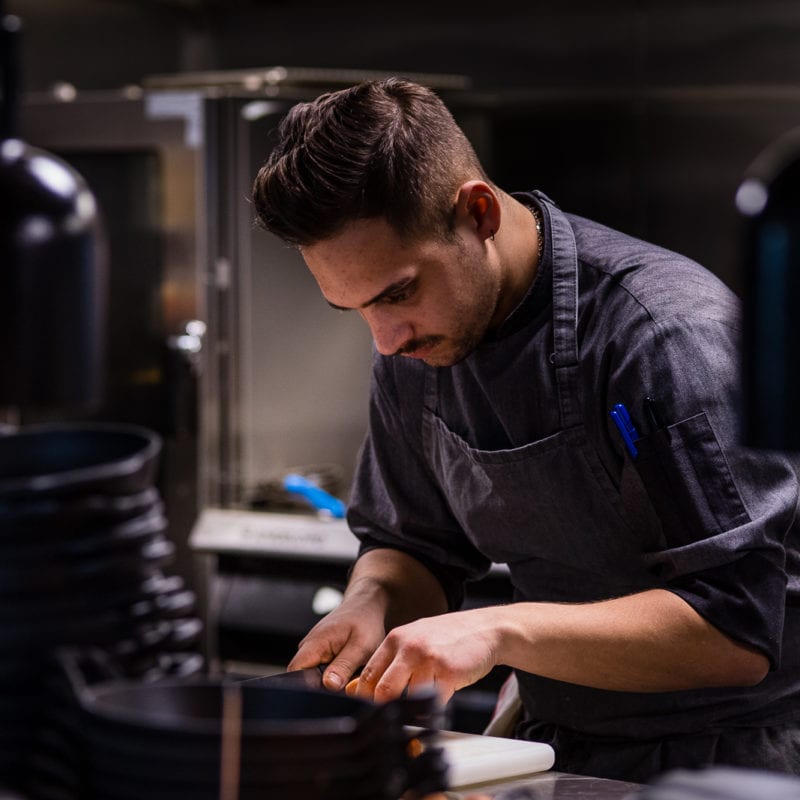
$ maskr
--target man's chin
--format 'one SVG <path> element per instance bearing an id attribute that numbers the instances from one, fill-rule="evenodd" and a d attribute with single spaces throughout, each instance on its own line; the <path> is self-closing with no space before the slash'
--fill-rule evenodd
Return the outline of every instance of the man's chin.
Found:
<path id="1" fill-rule="evenodd" d="M 419 360 L 429 366 L 436 367 L 446 367 L 453 366 L 468 357 L 475 349 L 478 343 L 471 340 L 456 342 L 449 341 L 443 337 L 438 337 L 427 341 L 423 341 L 413 349 L 405 348 L 396 354 L 405 357 Z"/>
<path id="2" fill-rule="evenodd" d="M 456 348 L 451 348 L 448 350 L 440 350 L 431 352 L 428 356 L 422 359 L 428 366 L 435 367 L 449 367 L 454 366 L 467 358 L 474 350 L 475 346 L 464 346 Z"/>

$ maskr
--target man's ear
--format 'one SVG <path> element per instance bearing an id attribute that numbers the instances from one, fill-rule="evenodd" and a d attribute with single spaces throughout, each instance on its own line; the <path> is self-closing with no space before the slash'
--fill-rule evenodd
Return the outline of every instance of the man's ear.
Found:
<path id="1" fill-rule="evenodd" d="M 456 201 L 456 216 L 459 221 L 467 221 L 482 240 L 493 238 L 500 228 L 501 216 L 501 210 L 499 198 L 494 190 L 484 181 L 472 180 L 463 184 L 459 188 Z"/>

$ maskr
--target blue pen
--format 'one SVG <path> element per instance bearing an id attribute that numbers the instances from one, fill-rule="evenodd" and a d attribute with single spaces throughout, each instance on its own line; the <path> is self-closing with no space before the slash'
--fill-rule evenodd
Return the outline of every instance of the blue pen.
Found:
<path id="1" fill-rule="evenodd" d="M 638 457 L 638 450 L 634 441 L 640 437 L 625 406 L 618 402 L 609 413 L 612 419 L 619 430 L 625 445 L 632 458 Z"/>

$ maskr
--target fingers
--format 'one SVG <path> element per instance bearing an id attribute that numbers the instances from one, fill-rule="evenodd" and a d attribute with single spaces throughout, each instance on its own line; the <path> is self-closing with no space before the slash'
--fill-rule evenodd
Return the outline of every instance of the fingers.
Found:
<path id="1" fill-rule="evenodd" d="M 428 657 L 408 658 L 402 652 L 396 652 L 389 642 L 384 642 L 365 666 L 356 682 L 351 682 L 351 693 L 361 698 L 378 702 L 385 702 L 401 697 L 404 693 L 434 686 L 439 694 L 440 701 L 444 704 L 450 699 L 455 689 L 452 682 L 437 674 L 434 660 Z"/>
<path id="2" fill-rule="evenodd" d="M 328 664 L 323 674 L 323 685 L 330 690 L 335 691 L 342 689 L 366 657 L 362 647 L 348 643 L 336 654 L 329 643 L 310 640 L 307 644 L 302 644 L 287 668 L 288 670 L 303 669 L 324 664 Z"/>
<path id="3" fill-rule="evenodd" d="M 474 627 L 466 624 L 467 618 L 458 618 L 460 625 L 453 628 L 453 616 L 428 618 L 397 627 L 386 636 L 382 620 L 370 619 L 369 611 L 358 605 L 352 609 L 341 607 L 328 618 L 316 626 L 302 642 L 290 665 L 290 670 L 324 665 L 323 686 L 334 691 L 342 691 L 361 665 L 365 665 L 356 684 L 347 690 L 357 697 L 378 702 L 385 702 L 400 697 L 407 691 L 434 684 L 442 703 L 447 703 L 456 690 L 480 678 L 491 665 L 486 655 L 488 651 L 481 638 L 471 635 Z"/>
<path id="4" fill-rule="evenodd" d="M 385 674 L 392 664 L 397 655 L 388 638 L 377 650 L 369 660 L 361 672 L 356 689 L 356 696 L 369 700 L 390 700 L 401 696 L 407 684 L 407 680 L 397 679 L 396 690 L 392 684 L 385 681 Z M 380 681 L 383 681 L 380 696 L 376 695 L 376 689 Z"/>
<path id="5" fill-rule="evenodd" d="M 290 671 L 309 668 L 330 662 L 333 657 L 333 653 L 329 641 L 324 639 L 308 639 L 301 642 L 297 652 L 286 668 Z"/>
<path id="6" fill-rule="evenodd" d="M 297 652 L 288 665 L 289 670 L 302 669 L 324 665 L 323 684 L 329 690 L 340 691 L 353 674 L 371 656 L 382 640 L 384 633 L 382 625 L 359 625 L 366 618 L 363 613 L 346 613 L 333 611 L 331 615 L 316 625 L 300 643 Z"/>

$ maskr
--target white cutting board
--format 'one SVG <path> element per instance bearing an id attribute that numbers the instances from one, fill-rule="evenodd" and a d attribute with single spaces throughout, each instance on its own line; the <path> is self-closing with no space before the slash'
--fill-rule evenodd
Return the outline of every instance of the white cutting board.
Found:
<path id="1" fill-rule="evenodd" d="M 502 780 L 547 770 L 554 765 L 554 751 L 552 747 L 544 743 L 440 730 L 434 740 L 434 745 L 443 749 L 445 758 L 450 767 L 448 783 L 452 789 L 485 782 Z"/>

